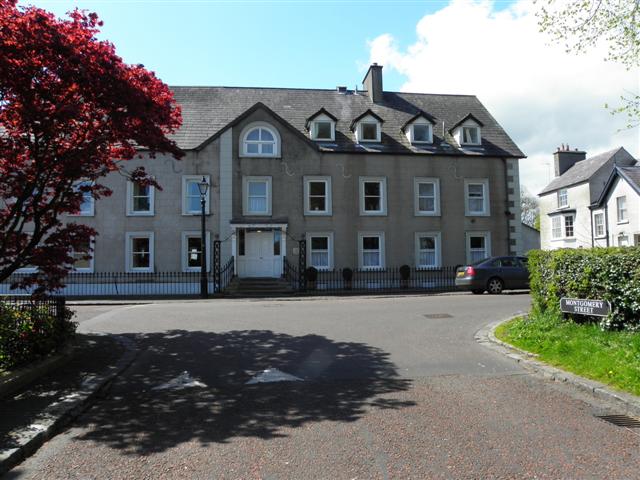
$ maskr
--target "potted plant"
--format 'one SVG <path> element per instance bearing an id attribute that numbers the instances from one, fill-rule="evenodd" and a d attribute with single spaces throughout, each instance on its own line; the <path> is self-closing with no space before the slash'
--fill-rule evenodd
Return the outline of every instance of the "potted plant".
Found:
<path id="1" fill-rule="evenodd" d="M 406 289 L 408 288 L 411 269 L 407 264 L 400 266 L 399 271 L 401 279 L 401 288 Z"/>
<path id="2" fill-rule="evenodd" d="M 307 283 L 307 288 L 311 290 L 315 290 L 316 288 L 316 284 L 318 275 L 318 271 L 315 267 L 311 266 L 312 267 L 308 267 L 305 271 L 305 276 Z"/>
<path id="3" fill-rule="evenodd" d="M 342 271 L 342 275 L 344 282 L 344 288 L 347 290 L 351 290 L 352 287 L 353 271 L 351 268 L 344 268 Z"/>

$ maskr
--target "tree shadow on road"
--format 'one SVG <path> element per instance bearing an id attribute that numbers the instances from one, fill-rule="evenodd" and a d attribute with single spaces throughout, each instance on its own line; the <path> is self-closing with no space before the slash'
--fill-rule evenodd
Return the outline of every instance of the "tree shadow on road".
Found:
<path id="1" fill-rule="evenodd" d="M 184 442 L 197 441 L 203 443 L 226 442 L 235 437 L 255 437 L 265 439 L 288 436 L 287 429 L 299 427 L 311 422 L 331 421 L 352 422 L 361 417 L 367 409 L 397 409 L 413 406 L 413 402 L 393 398 L 393 394 L 407 390 L 412 382 L 400 377 L 385 351 L 360 343 L 336 342 L 319 335 L 294 336 L 263 330 L 255 331 L 232 331 L 223 333 L 175 331 L 158 334 L 134 335 L 144 350 L 134 364 L 114 385 L 108 396 L 79 420 L 80 426 L 89 427 L 77 438 L 105 444 L 129 454 L 147 454 L 163 451 Z M 268 368 L 275 368 L 305 380 L 301 382 L 245 384 L 256 374 Z M 203 385 L 178 390 L 157 388 L 162 384 L 177 377 L 184 371 Z"/>

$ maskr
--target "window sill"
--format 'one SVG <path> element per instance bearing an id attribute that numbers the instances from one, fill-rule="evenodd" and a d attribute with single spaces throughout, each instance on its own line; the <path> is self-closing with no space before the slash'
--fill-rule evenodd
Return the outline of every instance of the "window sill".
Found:
<path id="1" fill-rule="evenodd" d="M 248 217 L 268 217 L 272 216 L 272 213 L 270 212 L 265 213 L 263 212 L 243 212 L 243 216 Z"/>
<path id="2" fill-rule="evenodd" d="M 577 240 L 576 237 L 561 237 L 559 238 L 551 239 L 552 242 L 558 242 L 563 241 L 570 242 L 574 242 Z"/>
<path id="3" fill-rule="evenodd" d="M 373 212 L 360 212 L 360 216 L 387 216 L 387 212 L 385 211 L 377 211 Z"/>
<path id="4" fill-rule="evenodd" d="M 320 212 L 312 211 L 305 211 L 304 214 L 304 216 L 332 216 L 332 212 L 330 211 L 318 211 Z"/>
<path id="5" fill-rule="evenodd" d="M 281 158 L 281 154 L 251 154 L 243 153 L 238 156 L 241 158 Z"/>
<path id="6" fill-rule="evenodd" d="M 90 268 L 86 268 L 88 269 L 74 269 L 69 273 L 79 273 L 83 274 L 88 273 L 94 273 L 94 269 Z"/>
<path id="7" fill-rule="evenodd" d="M 619 221 L 618 220 L 617 225 L 624 225 L 629 224 L 629 220 L 627 219 L 628 220 Z"/>
<path id="8" fill-rule="evenodd" d="M 130 269 L 125 272 L 127 273 L 154 273 L 154 270 L 152 269 Z"/>
<path id="9" fill-rule="evenodd" d="M 489 217 L 490 215 L 490 213 L 470 212 L 466 213 L 465 212 L 465 217 Z"/>
<path id="10" fill-rule="evenodd" d="M 127 212 L 126 216 L 131 217 L 148 217 L 155 216 L 155 213 L 153 212 Z"/>
<path id="11" fill-rule="evenodd" d="M 87 213 L 85 214 L 68 214 L 65 216 L 72 217 L 93 217 L 96 215 L 93 213 Z"/>
<path id="12" fill-rule="evenodd" d="M 180 215 L 185 216 L 192 216 L 190 217 L 196 216 L 200 216 L 203 214 L 200 212 L 184 212 Z M 205 216 L 209 216 L 212 215 L 210 212 L 205 212 Z"/>
<path id="13" fill-rule="evenodd" d="M 414 213 L 414 216 L 423 217 L 437 217 L 441 216 L 441 215 L 439 211 L 433 212 L 421 212 L 419 211 Z"/>

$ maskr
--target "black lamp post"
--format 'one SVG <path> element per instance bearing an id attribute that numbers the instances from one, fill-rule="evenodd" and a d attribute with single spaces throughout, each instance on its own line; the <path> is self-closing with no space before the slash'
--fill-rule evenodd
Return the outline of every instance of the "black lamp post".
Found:
<path id="1" fill-rule="evenodd" d="M 208 298 L 208 286 L 206 268 L 206 244 L 205 215 L 206 197 L 209 186 L 205 176 L 203 176 L 201 181 L 197 183 L 200 195 L 201 209 L 201 271 L 200 288 L 201 298 Z"/>

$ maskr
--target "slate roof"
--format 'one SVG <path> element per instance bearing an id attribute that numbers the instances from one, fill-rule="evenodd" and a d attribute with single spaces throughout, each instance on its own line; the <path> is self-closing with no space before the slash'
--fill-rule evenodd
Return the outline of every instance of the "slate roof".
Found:
<path id="1" fill-rule="evenodd" d="M 563 174 L 553 180 L 541 191 L 539 195 L 543 195 L 560 189 L 588 181 L 596 172 L 610 161 L 616 161 L 619 159 L 632 159 L 631 155 L 622 147 L 614 149 L 587 159 L 577 162 Z"/>
<path id="2" fill-rule="evenodd" d="M 635 191 L 640 195 L 640 165 L 628 166 L 622 166 L 616 165 L 613 169 L 602 191 L 596 201 L 592 203 L 592 208 L 598 207 L 602 207 L 611 193 L 616 177 L 620 177 L 626 180 Z"/>
<path id="3" fill-rule="evenodd" d="M 617 167 L 630 184 L 636 191 L 640 193 L 640 166 L 633 166 L 629 167 Z"/>
<path id="4" fill-rule="evenodd" d="M 411 153 L 438 154 L 461 154 L 523 158 L 523 154 L 507 134 L 475 96 L 384 92 L 383 101 L 375 105 L 364 91 L 341 93 L 336 90 L 226 87 L 197 87 L 173 86 L 175 98 L 182 108 L 183 125 L 173 136 L 180 148 L 187 150 L 199 148 L 245 112 L 261 102 L 296 130 L 308 138 L 308 132 L 305 127 L 308 118 L 323 108 L 337 117 L 335 142 L 317 143 L 320 150 L 330 152 L 373 152 L 407 154 Z M 381 143 L 358 145 L 350 128 L 352 121 L 369 109 L 383 119 Z M 422 111 L 433 117 L 435 124 L 433 129 L 434 145 L 416 147 L 410 144 L 401 129 L 406 122 Z M 447 130 L 470 114 L 484 124 L 482 131 L 482 146 L 460 148 Z M 446 133 L 444 137 L 448 145 L 442 145 L 444 129 Z"/>

